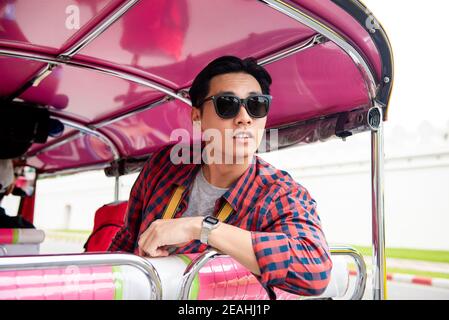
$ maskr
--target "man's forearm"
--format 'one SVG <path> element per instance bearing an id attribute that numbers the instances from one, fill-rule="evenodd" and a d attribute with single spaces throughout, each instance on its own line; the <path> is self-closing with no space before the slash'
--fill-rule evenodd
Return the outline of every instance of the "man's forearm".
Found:
<path id="1" fill-rule="evenodd" d="M 230 256 L 251 271 L 253 274 L 260 275 L 260 271 L 256 257 L 253 248 L 252 243 L 251 232 L 225 223 L 221 223 L 218 227 L 210 232 L 208 240 L 209 244 L 210 245 L 218 250 L 222 253 Z M 196 224 L 196 229 L 195 234 L 199 236 L 201 228 L 202 218 L 200 218 Z"/>

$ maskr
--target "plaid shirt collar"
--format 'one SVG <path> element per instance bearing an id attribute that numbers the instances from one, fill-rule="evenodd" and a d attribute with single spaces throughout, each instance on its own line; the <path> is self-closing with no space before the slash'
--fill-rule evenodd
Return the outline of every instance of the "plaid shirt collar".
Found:
<path id="1" fill-rule="evenodd" d="M 260 160 L 255 154 L 249 166 L 245 171 L 240 178 L 235 181 L 224 194 L 222 197 L 230 204 L 234 211 L 238 211 L 239 206 L 240 207 L 245 195 L 250 187 L 252 186 L 254 181 L 256 177 L 256 170 L 257 172 L 256 163 Z M 183 164 L 178 173 L 173 180 L 173 184 L 180 186 L 182 186 L 187 189 L 193 182 L 197 174 L 201 167 L 203 163 L 201 160 L 201 164 Z"/>

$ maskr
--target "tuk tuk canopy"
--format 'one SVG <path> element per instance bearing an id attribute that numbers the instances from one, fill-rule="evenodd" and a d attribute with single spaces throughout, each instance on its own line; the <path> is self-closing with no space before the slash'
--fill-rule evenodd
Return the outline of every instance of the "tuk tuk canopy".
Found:
<path id="1" fill-rule="evenodd" d="M 273 78 L 271 93 L 273 100 L 267 123 L 267 129 L 279 129 L 279 148 L 337 137 L 343 138 L 369 129 L 366 111 L 374 106 L 382 108 L 385 117 L 393 79 L 391 48 L 383 29 L 371 14 L 358 0 L 300 0 L 288 1 L 266 0 L 216 0 L 88 0 L 45 1 L 45 10 L 41 1 L 9 0 L 0 2 L 0 95 L 5 103 L 9 101 L 31 103 L 48 109 L 53 118 L 61 120 L 66 125 L 62 135 L 48 138 L 46 143 L 34 143 L 23 157 L 27 164 L 42 173 L 60 172 L 69 169 L 120 167 L 147 156 L 160 147 L 170 144 L 170 133 L 177 128 L 192 130 L 188 89 L 197 73 L 215 58 L 225 55 L 256 58 L 259 64 L 264 65 Z"/>

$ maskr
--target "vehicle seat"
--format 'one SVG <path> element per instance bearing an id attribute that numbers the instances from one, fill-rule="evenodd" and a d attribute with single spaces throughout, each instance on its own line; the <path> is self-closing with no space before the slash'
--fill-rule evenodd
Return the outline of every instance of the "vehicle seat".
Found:
<path id="1" fill-rule="evenodd" d="M 121 228 L 123 226 L 128 202 L 126 201 L 119 201 L 104 205 L 96 211 L 93 230 L 84 246 L 85 252 L 105 252 L 109 247 L 116 234 Z"/>

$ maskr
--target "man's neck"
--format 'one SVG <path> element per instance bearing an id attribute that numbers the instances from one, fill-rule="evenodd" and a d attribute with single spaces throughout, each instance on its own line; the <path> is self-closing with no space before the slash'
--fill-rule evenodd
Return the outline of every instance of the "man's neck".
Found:
<path id="1" fill-rule="evenodd" d="M 240 178 L 250 165 L 250 159 L 242 164 L 214 164 L 216 163 L 208 164 L 203 164 L 202 168 L 205 179 L 211 184 L 217 187 L 222 188 L 229 188 L 234 182 Z"/>

